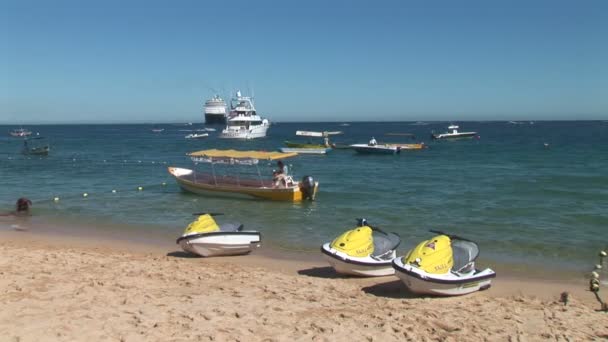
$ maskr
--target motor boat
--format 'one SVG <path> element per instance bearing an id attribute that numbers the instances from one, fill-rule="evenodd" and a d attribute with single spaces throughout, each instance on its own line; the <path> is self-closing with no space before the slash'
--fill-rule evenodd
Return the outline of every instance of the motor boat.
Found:
<path id="1" fill-rule="evenodd" d="M 363 276 L 383 276 L 392 275 L 396 272 L 392 266 L 391 262 L 396 256 L 396 249 L 401 241 L 399 236 L 394 233 L 387 233 L 375 227 L 370 226 L 365 219 L 358 219 L 358 226 L 354 229 L 348 231 L 339 236 L 330 243 L 326 243 L 322 245 L 321 250 L 325 258 L 337 273 L 350 275 Z"/>
<path id="2" fill-rule="evenodd" d="M 225 129 L 222 130 L 218 137 L 225 139 L 250 139 L 266 137 L 267 131 L 270 126 L 270 121 L 257 114 L 252 97 L 242 96 L 239 90 L 237 93 L 237 97 L 232 100 L 231 106 L 232 109 L 227 120 Z"/>
<path id="3" fill-rule="evenodd" d="M 434 139 L 452 139 L 467 138 L 471 138 L 477 135 L 477 132 L 458 132 L 459 126 L 455 125 L 450 125 L 447 129 L 452 131 L 440 134 L 431 133 L 431 138 Z"/>
<path id="4" fill-rule="evenodd" d="M 329 136 L 332 135 L 342 134 L 342 131 L 326 131 L 322 132 L 302 131 L 296 131 L 296 136 L 303 136 L 311 138 L 312 137 L 323 137 L 323 143 L 314 143 L 311 141 L 305 142 L 301 142 L 285 141 L 284 143 L 286 147 L 279 148 L 280 151 L 286 153 L 295 152 L 301 154 L 325 154 L 331 151 L 332 147 L 329 141 Z"/>
<path id="5" fill-rule="evenodd" d="M 50 145 L 47 139 L 41 136 L 36 136 L 32 138 L 24 137 L 24 144 L 22 150 L 22 154 L 29 155 L 36 155 L 45 156 L 49 154 L 50 150 Z"/>
<path id="6" fill-rule="evenodd" d="M 401 152 L 401 147 L 396 145 L 382 144 L 377 144 L 373 145 L 369 144 L 352 144 L 348 146 L 357 152 L 363 154 L 397 154 Z"/>
<path id="7" fill-rule="evenodd" d="M 269 162 L 297 156 L 297 153 L 287 153 L 260 151 L 247 151 L 211 149 L 193 152 L 188 154 L 195 165 L 204 164 L 210 165 L 210 170 L 206 172 L 201 172 L 197 170 L 169 166 L 168 171 L 176 180 L 179 186 L 186 191 L 202 195 L 238 197 L 249 197 L 272 200 L 298 202 L 305 200 L 314 200 L 320 184 L 310 176 L 303 176 L 300 181 L 295 180 L 291 174 L 274 174 L 270 177 L 263 177 L 259 167 L 261 161 Z M 248 166 L 255 167 L 257 177 L 252 176 L 253 172 L 246 172 L 242 166 Z M 229 173 L 224 175 L 217 175 L 216 167 L 222 168 Z"/>
<path id="8" fill-rule="evenodd" d="M 253 249 L 261 246 L 261 233 L 257 231 L 249 231 L 243 230 L 243 225 L 239 224 L 229 223 L 218 225 L 211 214 L 204 213 L 198 216 L 197 219 L 188 225 L 181 237 L 177 239 L 176 243 L 180 245 L 184 251 L 199 255 L 205 257 L 227 255 L 238 255 L 250 253 Z"/>
<path id="9" fill-rule="evenodd" d="M 210 135 L 207 133 L 193 133 L 185 136 L 185 139 L 199 139 L 208 137 Z"/>
<path id="10" fill-rule="evenodd" d="M 28 130 L 23 128 L 18 128 L 20 129 L 15 129 L 11 131 L 10 130 L 10 135 L 14 137 L 26 137 L 31 135 L 32 133 L 32 132 Z"/>
<path id="11" fill-rule="evenodd" d="M 452 235 L 434 231 L 439 234 L 431 239 L 421 242 L 404 257 L 396 258 L 391 262 L 397 275 L 411 292 L 422 294 L 427 294 L 445 296 L 452 296 L 468 294 L 474 292 L 487 289 L 491 286 L 491 280 L 497 275 L 490 267 L 483 270 L 476 270 L 475 261 L 479 254 L 479 248 L 475 242 Z"/>

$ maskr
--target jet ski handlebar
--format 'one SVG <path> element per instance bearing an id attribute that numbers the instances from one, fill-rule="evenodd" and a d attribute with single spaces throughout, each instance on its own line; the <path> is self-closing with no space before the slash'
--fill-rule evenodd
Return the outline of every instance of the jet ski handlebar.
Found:
<path id="1" fill-rule="evenodd" d="M 375 231 L 388 235 L 386 232 L 377 227 L 370 225 L 365 218 L 357 218 L 357 223 L 359 227 L 366 226 L 370 227 L 373 231 Z"/>
<path id="2" fill-rule="evenodd" d="M 461 240 L 465 241 L 469 241 L 474 242 L 468 239 L 464 238 L 463 238 L 459 236 L 447 233 L 439 230 L 435 230 L 431 229 L 430 232 L 438 234 L 447 236 L 451 239 Z"/>
<path id="3" fill-rule="evenodd" d="M 216 216 L 225 215 L 222 213 L 212 213 L 214 212 L 210 213 L 203 212 L 199 213 L 194 213 L 191 215 L 196 216 L 200 216 L 205 215 Z"/>

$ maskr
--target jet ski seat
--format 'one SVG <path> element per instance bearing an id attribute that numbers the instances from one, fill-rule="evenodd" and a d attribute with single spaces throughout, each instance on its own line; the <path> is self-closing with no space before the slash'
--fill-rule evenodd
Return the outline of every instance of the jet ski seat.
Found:
<path id="1" fill-rule="evenodd" d="M 453 254 L 453 263 L 452 272 L 457 273 L 468 273 L 474 269 L 474 262 L 479 254 L 479 248 L 477 244 L 471 241 L 455 239 L 451 241 L 452 252 Z"/>
<path id="2" fill-rule="evenodd" d="M 235 223 L 226 223 L 220 225 L 220 230 L 224 232 L 234 232 L 241 231 L 243 230 L 244 226 L 243 224 Z"/>
<path id="3" fill-rule="evenodd" d="M 393 250 L 397 248 L 401 241 L 400 237 L 394 233 L 386 233 L 374 231 L 372 235 L 374 247 L 374 251 L 371 255 L 372 257 L 381 258 L 389 253 Z"/>

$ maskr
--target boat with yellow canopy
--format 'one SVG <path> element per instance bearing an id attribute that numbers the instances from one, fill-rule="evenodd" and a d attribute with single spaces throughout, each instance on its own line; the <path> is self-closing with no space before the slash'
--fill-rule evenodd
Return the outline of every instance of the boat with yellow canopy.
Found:
<path id="1" fill-rule="evenodd" d="M 169 166 L 168 171 L 176 180 L 179 186 L 186 191 L 204 195 L 215 195 L 237 197 L 251 197 L 271 200 L 299 202 L 306 199 L 314 200 L 319 184 L 310 176 L 304 176 L 301 181 L 295 181 L 286 170 L 274 171 L 271 177 L 263 177 L 259 167 L 260 161 L 278 161 L 299 155 L 295 153 L 284 153 L 278 152 L 225 150 L 212 149 L 194 152 L 187 154 L 195 164 L 203 163 L 211 165 L 211 172 L 200 172 L 190 169 Z M 255 166 L 255 178 L 251 168 L 243 175 L 241 166 Z"/>

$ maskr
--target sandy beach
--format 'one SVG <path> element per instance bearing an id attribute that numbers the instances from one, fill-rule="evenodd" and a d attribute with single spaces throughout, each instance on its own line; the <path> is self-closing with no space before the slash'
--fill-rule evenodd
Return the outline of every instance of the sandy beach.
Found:
<path id="1" fill-rule="evenodd" d="M 564 281 L 497 276 L 491 289 L 463 297 L 437 298 L 413 296 L 394 276 L 368 279 L 338 277 L 320 260 L 295 260 L 256 254 L 246 256 L 209 259 L 193 257 L 179 251 L 179 246 L 119 243 L 111 239 L 80 239 L 4 229 L 0 233 L 0 303 L 3 309 L 0 313 L 0 341 L 292 341 L 525 341 L 548 340 L 566 341 L 603 340 L 608 338 L 608 315 L 597 311 L 598 305 L 582 280 Z M 570 292 L 567 306 L 558 300 L 563 291 Z"/>

